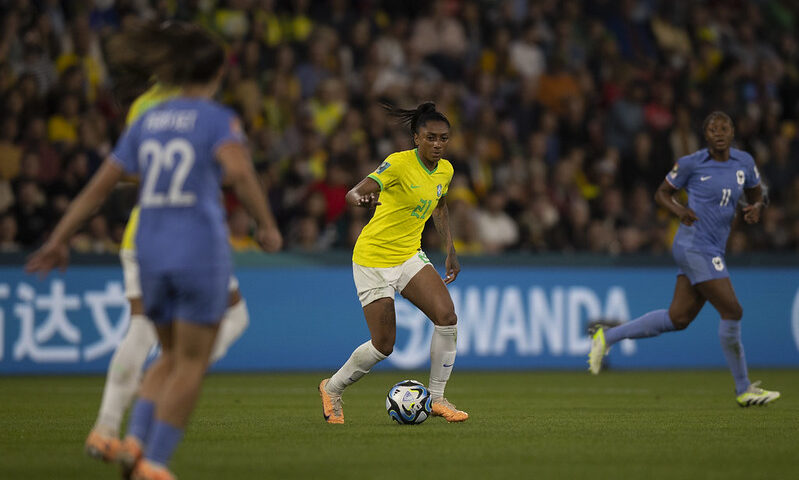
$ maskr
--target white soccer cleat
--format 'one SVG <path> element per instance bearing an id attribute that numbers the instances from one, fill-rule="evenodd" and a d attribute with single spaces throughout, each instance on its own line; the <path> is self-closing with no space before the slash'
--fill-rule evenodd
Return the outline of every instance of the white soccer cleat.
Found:
<path id="1" fill-rule="evenodd" d="M 608 351 L 606 344 L 603 327 L 599 326 L 593 334 L 591 348 L 588 358 L 589 370 L 592 374 L 597 375 L 601 370 L 603 358 L 607 355 Z"/>
<path id="2" fill-rule="evenodd" d="M 774 391 L 770 391 L 760 388 L 759 386 L 761 382 L 759 381 L 750 384 L 746 391 L 736 397 L 736 400 L 741 407 L 747 407 L 755 405 L 762 406 L 772 402 L 781 397 L 780 392 Z"/>

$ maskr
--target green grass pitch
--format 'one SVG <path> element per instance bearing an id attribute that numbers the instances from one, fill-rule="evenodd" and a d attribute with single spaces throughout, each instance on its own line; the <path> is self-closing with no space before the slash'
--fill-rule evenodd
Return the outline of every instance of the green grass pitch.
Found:
<path id="1" fill-rule="evenodd" d="M 427 382 L 427 373 L 374 372 L 349 389 L 344 396 L 345 425 L 325 425 L 316 388 L 321 374 L 216 374 L 208 376 L 203 395 L 185 438 L 171 465 L 180 479 L 404 479 L 408 478 L 475 479 L 557 478 L 676 479 L 799 478 L 799 370 L 755 370 L 750 377 L 764 380 L 764 386 L 782 391 L 783 398 L 768 407 L 739 408 L 733 399 L 731 377 L 723 371 L 637 372 L 605 372 L 597 377 L 578 372 L 454 372 L 446 396 L 472 416 L 465 424 L 449 424 L 437 417 L 417 426 L 394 425 L 385 412 L 384 397 L 391 384 L 408 377 Z M 81 445 L 96 416 L 103 381 L 101 377 L 7 377 L 0 379 L 0 479 L 118 479 L 117 468 L 84 457 Z"/>

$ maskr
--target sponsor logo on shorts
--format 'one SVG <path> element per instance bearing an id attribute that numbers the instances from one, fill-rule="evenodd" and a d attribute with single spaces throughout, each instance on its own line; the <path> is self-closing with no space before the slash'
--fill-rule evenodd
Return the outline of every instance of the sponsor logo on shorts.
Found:
<path id="1" fill-rule="evenodd" d="M 716 270 L 720 272 L 724 270 L 724 265 L 722 260 L 721 257 L 717 256 L 712 259 L 712 261 L 713 265 Z"/>

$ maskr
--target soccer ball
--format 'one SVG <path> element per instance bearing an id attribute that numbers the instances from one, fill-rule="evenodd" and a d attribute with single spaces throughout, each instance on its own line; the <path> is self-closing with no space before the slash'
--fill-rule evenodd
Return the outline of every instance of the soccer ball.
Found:
<path id="1" fill-rule="evenodd" d="M 392 386 L 387 395 L 386 402 L 386 407 L 388 415 L 394 420 L 400 424 L 419 424 L 423 422 L 430 416 L 432 403 L 431 395 L 426 387 L 420 382 L 413 380 L 405 380 Z"/>

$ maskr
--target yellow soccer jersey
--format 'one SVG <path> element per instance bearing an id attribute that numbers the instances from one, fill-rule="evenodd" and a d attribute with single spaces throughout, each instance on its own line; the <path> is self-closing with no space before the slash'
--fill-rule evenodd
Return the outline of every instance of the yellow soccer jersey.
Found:
<path id="1" fill-rule="evenodd" d="M 381 189 L 380 198 L 374 216 L 364 228 L 356 242 L 353 254 L 353 262 L 362 266 L 386 268 L 402 264 L 416 253 L 421 244 L 421 235 L 425 224 L 442 196 L 446 195 L 453 175 L 453 167 L 447 160 L 441 159 L 434 170 L 428 170 L 418 155 L 418 151 L 415 149 L 391 154 L 369 177 L 377 181 Z"/>
<path id="2" fill-rule="evenodd" d="M 149 89 L 139 96 L 132 104 L 128 112 L 126 119 L 126 125 L 130 125 L 150 109 L 165 101 L 178 95 L 180 90 L 177 88 L 166 87 L 157 83 Z M 135 240 L 138 225 L 139 209 L 138 204 L 132 210 L 125 228 L 121 245 L 121 250 L 136 251 Z"/>

